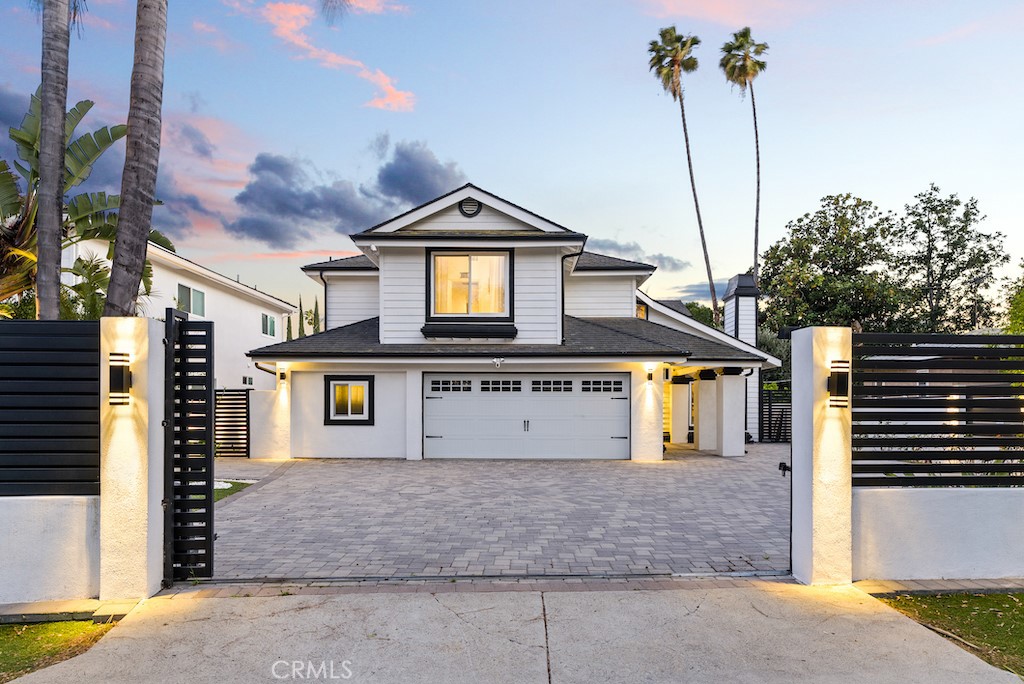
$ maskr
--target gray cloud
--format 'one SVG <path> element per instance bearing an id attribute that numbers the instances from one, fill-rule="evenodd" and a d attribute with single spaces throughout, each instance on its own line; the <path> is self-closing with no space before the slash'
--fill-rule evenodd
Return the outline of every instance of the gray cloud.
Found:
<path id="1" fill-rule="evenodd" d="M 375 185 L 357 185 L 350 181 L 326 179 L 309 161 L 268 153 L 259 153 L 249 168 L 250 181 L 234 200 L 243 213 L 236 221 L 224 222 L 225 229 L 233 234 L 262 241 L 273 247 L 290 248 L 305 240 L 313 239 L 318 232 L 329 230 L 346 235 L 366 229 L 412 205 L 421 203 L 452 189 L 465 180 L 455 163 L 442 164 L 424 143 L 402 143 L 395 144 L 393 155 L 379 168 Z M 391 144 L 387 134 L 380 134 L 370 145 L 370 151 L 381 151 L 385 156 Z"/>
<path id="2" fill-rule="evenodd" d="M 389 133 L 385 132 L 377 135 L 371 142 L 368 147 L 369 151 L 379 160 L 383 160 L 387 155 L 390 149 L 390 137 Z"/>
<path id="3" fill-rule="evenodd" d="M 705 302 L 710 300 L 710 291 L 706 280 L 700 282 L 681 285 L 670 288 L 670 292 L 680 299 L 687 302 L 692 301 L 698 301 Z M 727 289 L 728 281 L 715 281 L 715 287 L 716 293 L 720 299 Z"/>
<path id="4" fill-rule="evenodd" d="M 212 160 L 216 147 L 202 131 L 186 122 L 172 127 L 171 133 L 172 139 L 176 142 L 181 144 L 193 154 L 200 157 Z"/>
<path id="5" fill-rule="evenodd" d="M 377 181 L 380 192 L 399 201 L 414 205 L 420 204 L 447 192 L 465 183 L 465 177 L 455 162 L 441 163 L 425 143 L 404 141 L 395 144 L 392 160 L 379 169 Z"/>
<path id="6" fill-rule="evenodd" d="M 26 93 L 22 93 L 7 89 L 0 85 L 0 126 L 3 132 L 3 138 L 7 137 L 7 129 L 11 127 L 19 127 L 24 116 L 28 109 L 30 98 L 30 94 Z"/>
<path id="7" fill-rule="evenodd" d="M 165 169 L 159 169 L 155 193 L 157 198 L 162 204 L 154 207 L 153 216 L 153 227 L 173 237 L 180 237 L 191 233 L 193 222 L 189 215 L 194 212 L 206 216 L 221 219 L 218 213 L 206 207 L 196 195 L 184 192 L 180 190 L 171 173 Z"/>
<path id="8" fill-rule="evenodd" d="M 183 97 L 189 105 L 189 109 L 192 114 L 195 114 L 205 107 L 206 102 L 205 100 L 199 91 L 187 91 L 182 94 Z"/>
<path id="9" fill-rule="evenodd" d="M 690 267 L 692 263 L 661 253 L 649 254 L 636 242 L 621 242 L 613 239 L 599 238 L 590 238 L 586 246 L 588 250 L 637 261 L 654 265 L 665 271 L 676 272 L 684 270 Z"/>

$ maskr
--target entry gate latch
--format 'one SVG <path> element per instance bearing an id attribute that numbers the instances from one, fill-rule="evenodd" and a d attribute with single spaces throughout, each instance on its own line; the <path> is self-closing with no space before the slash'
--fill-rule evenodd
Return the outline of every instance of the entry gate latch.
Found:
<path id="1" fill-rule="evenodd" d="M 793 469 L 785 462 L 779 462 L 778 469 L 780 470 L 783 477 L 787 477 L 785 475 Z"/>

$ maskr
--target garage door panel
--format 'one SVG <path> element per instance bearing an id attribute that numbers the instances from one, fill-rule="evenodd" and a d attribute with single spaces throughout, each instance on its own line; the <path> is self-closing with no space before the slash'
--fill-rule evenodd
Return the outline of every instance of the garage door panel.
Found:
<path id="1" fill-rule="evenodd" d="M 555 374 L 424 374 L 424 457 L 429 458 L 588 458 L 629 459 L 629 430 L 630 424 L 629 375 L 625 373 Z"/>

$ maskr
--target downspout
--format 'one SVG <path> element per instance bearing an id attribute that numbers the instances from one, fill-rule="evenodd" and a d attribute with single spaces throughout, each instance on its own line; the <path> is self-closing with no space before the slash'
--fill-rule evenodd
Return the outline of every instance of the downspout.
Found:
<path id="1" fill-rule="evenodd" d="M 259 370 L 272 375 L 276 378 L 277 376 L 276 370 L 272 370 L 262 367 L 259 362 L 253 362 L 253 366 Z"/>
<path id="2" fill-rule="evenodd" d="M 582 256 L 584 249 L 583 251 L 582 245 L 580 251 L 573 253 L 566 254 L 561 257 L 562 272 L 563 276 L 561 291 L 561 309 L 560 313 L 562 318 L 562 332 L 561 345 L 564 346 L 566 341 L 565 336 L 565 287 L 566 283 L 564 274 L 565 270 L 565 261 L 570 258 Z"/>

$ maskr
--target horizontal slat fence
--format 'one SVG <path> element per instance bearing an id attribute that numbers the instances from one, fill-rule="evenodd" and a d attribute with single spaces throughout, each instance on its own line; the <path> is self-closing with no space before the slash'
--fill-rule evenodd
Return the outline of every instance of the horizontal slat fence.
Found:
<path id="1" fill-rule="evenodd" d="M 100 377 L 99 321 L 2 321 L 0 325 L 0 496 L 99 495 L 99 411 Z"/>
<path id="2" fill-rule="evenodd" d="M 215 420 L 215 456 L 220 457 L 237 457 L 248 458 L 250 454 L 249 437 L 249 389 L 222 389 L 216 391 Z"/>
<path id="3" fill-rule="evenodd" d="M 760 407 L 760 442 L 790 442 L 792 421 L 791 393 L 790 389 L 762 389 Z"/>
<path id="4" fill-rule="evenodd" d="M 984 335 L 908 335 L 861 333 L 853 335 L 852 433 L 854 486 L 891 487 L 984 486 L 1024 486 L 1024 336 Z"/>

